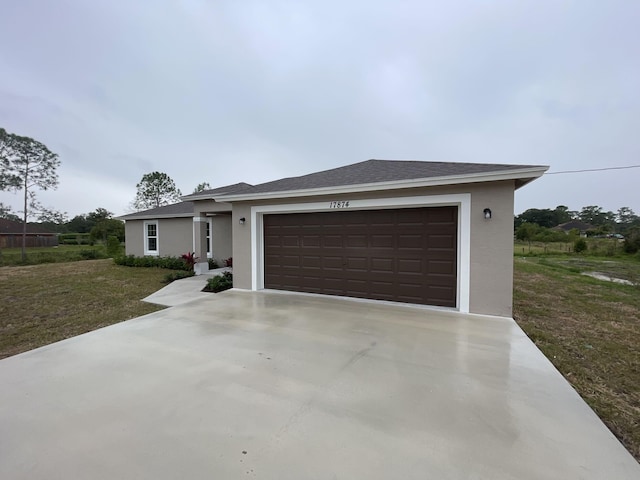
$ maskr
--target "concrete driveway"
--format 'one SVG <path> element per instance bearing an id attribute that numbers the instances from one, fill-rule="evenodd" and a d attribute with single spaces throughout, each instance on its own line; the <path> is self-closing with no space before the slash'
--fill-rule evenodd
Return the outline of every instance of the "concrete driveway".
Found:
<path id="1" fill-rule="evenodd" d="M 251 478 L 276 479 L 639 479 L 640 467 L 512 320 L 433 311 L 421 308 L 290 294 L 245 292 L 232 290 L 142 317 L 0 361 L 0 479 L 228 479 Z"/>

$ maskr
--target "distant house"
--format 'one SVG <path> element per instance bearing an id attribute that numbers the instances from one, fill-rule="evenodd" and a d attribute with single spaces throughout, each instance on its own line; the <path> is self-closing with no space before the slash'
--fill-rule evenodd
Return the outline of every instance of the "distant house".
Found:
<path id="1" fill-rule="evenodd" d="M 555 230 L 559 230 L 564 232 L 568 234 L 570 231 L 575 229 L 579 231 L 580 235 L 581 236 L 585 237 L 588 230 L 592 230 L 596 228 L 592 225 L 578 220 L 572 220 L 552 228 Z"/>
<path id="2" fill-rule="evenodd" d="M 0 248 L 20 248 L 22 245 L 23 223 L 5 219 L 0 219 Z M 58 237 L 56 233 L 47 230 L 37 225 L 27 224 L 26 247 L 49 247 L 58 245 Z"/>

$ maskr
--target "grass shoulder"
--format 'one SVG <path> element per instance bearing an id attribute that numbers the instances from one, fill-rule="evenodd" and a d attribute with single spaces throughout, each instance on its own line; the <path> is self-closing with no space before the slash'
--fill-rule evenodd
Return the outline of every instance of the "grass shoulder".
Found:
<path id="1" fill-rule="evenodd" d="M 640 341 L 640 263 L 632 255 L 619 258 L 554 255 L 555 256 L 516 257 L 514 273 L 514 319 L 636 458 L 640 460 L 640 355 L 637 347 Z M 615 278 L 625 278 L 636 285 L 628 285 L 596 279 L 584 274 L 590 272 L 603 272 Z"/>

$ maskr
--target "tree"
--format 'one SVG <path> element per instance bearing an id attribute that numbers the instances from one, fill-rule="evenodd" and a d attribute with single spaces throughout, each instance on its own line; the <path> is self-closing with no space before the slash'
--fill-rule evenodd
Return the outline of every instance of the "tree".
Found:
<path id="1" fill-rule="evenodd" d="M 26 261 L 26 238 L 27 220 L 29 213 L 29 200 L 35 201 L 35 193 L 33 189 L 47 190 L 57 188 L 58 182 L 57 167 L 61 164 L 57 154 L 53 153 L 43 144 L 31 138 L 8 133 L 4 129 L 0 129 L 0 188 L 18 191 L 23 189 L 23 213 L 22 254 L 22 259 Z"/>
<path id="2" fill-rule="evenodd" d="M 637 226 L 640 227 L 640 217 L 637 216 L 631 208 L 627 207 L 621 207 L 617 212 L 617 216 L 618 232 L 625 234 L 631 230 L 632 228 Z"/>
<path id="3" fill-rule="evenodd" d="M 204 182 L 199 184 L 194 188 L 193 194 L 202 192 L 211 188 L 210 184 L 208 182 Z"/>
<path id="4" fill-rule="evenodd" d="M 62 212 L 40 206 L 38 209 L 38 213 L 37 220 L 42 227 L 57 233 L 66 233 L 67 229 L 68 220 L 66 212 Z"/>
<path id="5" fill-rule="evenodd" d="M 162 206 L 178 202 L 182 194 L 173 181 L 167 174 L 159 172 L 154 172 L 143 175 L 141 181 L 136 185 L 137 193 L 133 205 L 138 211 Z"/>
<path id="6" fill-rule="evenodd" d="M 528 223 L 536 224 L 542 227 L 552 227 L 557 225 L 554 211 L 547 209 L 529 209 L 516 217 L 515 226 L 516 230 L 521 224 Z"/>
<path id="7" fill-rule="evenodd" d="M 90 230 L 90 240 L 102 240 L 106 245 L 108 237 L 112 236 L 117 238 L 120 241 L 124 241 L 125 235 L 125 230 L 124 223 L 119 220 L 111 218 L 105 218 L 96 223 L 96 225 Z"/>
<path id="8" fill-rule="evenodd" d="M 107 219 L 111 219 L 113 217 L 113 213 L 104 208 L 98 208 L 93 212 L 89 212 L 86 216 L 88 222 L 92 223 L 92 226 L 94 226 L 100 222 Z"/>
<path id="9" fill-rule="evenodd" d="M 534 223 L 523 223 L 517 228 L 516 233 L 516 237 L 518 240 L 527 241 L 529 246 L 529 251 L 531 251 L 531 242 L 533 238 L 540 230 L 540 226 Z"/>
<path id="10" fill-rule="evenodd" d="M 87 219 L 87 216 L 83 214 L 77 215 L 67 223 L 67 230 L 72 233 L 89 233 L 92 227 L 92 226 Z"/>
<path id="11" fill-rule="evenodd" d="M 2 203 L 0 203 L 0 218 L 10 220 L 16 222 L 20 222 L 21 220 L 18 216 L 12 213 L 12 211 L 11 207 Z"/>
<path id="12" fill-rule="evenodd" d="M 554 213 L 556 225 L 562 224 L 568 222 L 573 218 L 572 215 L 573 212 L 569 211 L 568 207 L 563 205 L 559 205 L 555 207 Z"/>

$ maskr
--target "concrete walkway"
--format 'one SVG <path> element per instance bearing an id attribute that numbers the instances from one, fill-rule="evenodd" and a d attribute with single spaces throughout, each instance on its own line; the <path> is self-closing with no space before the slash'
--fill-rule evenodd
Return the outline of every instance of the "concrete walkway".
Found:
<path id="1" fill-rule="evenodd" d="M 512 320 L 432 311 L 426 309 L 293 294 L 231 290 L 189 302 L 0 361 L 0 478 L 5 479 L 225 479 L 442 479 L 539 480 L 548 479 L 623 480 L 640 479 L 640 466 Z"/>
<path id="2" fill-rule="evenodd" d="M 175 306 L 213 295 L 210 293 L 201 291 L 205 286 L 209 278 L 222 274 L 227 271 L 231 271 L 231 268 L 220 268 L 212 270 L 205 274 L 186 278 L 174 281 L 164 287 L 158 291 L 144 298 L 143 301 L 166 306 Z"/>

